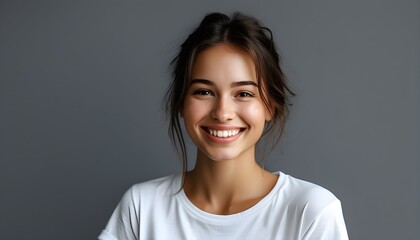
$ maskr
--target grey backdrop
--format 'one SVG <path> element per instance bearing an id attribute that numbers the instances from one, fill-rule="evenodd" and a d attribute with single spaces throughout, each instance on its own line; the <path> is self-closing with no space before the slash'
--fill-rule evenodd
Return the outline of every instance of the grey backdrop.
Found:
<path id="1" fill-rule="evenodd" d="M 271 170 L 281 170 L 294 176 L 317 183 L 331 190 L 341 199 L 350 239 L 420 239 L 420 177 L 420 126 L 420 83 L 420 2 L 415 0 L 299 1 L 294 0 L 276 1 L 139 1 L 0 1 L 0 239 L 95 239 L 105 225 L 125 190 L 134 183 L 180 171 L 180 165 L 172 149 L 166 133 L 166 124 L 161 101 L 170 77 L 168 65 L 181 42 L 206 13 L 214 11 L 232 12 L 238 10 L 256 16 L 272 29 L 284 60 L 284 66 L 297 95 L 282 143 L 270 156 L 264 165 Z"/>

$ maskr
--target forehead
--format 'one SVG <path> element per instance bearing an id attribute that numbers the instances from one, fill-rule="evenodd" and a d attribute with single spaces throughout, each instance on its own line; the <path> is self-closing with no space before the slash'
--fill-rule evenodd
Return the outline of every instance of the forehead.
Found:
<path id="1" fill-rule="evenodd" d="M 220 44 L 204 50 L 197 55 L 192 70 L 192 79 L 196 78 L 200 78 L 212 80 L 225 80 L 234 81 L 247 80 L 256 81 L 256 74 L 254 61 L 250 55 L 242 49 L 230 44 Z"/>

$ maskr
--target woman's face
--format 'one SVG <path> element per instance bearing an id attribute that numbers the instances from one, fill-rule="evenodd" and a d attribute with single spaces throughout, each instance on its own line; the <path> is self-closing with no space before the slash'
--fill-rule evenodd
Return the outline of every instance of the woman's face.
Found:
<path id="1" fill-rule="evenodd" d="M 183 107 L 182 115 L 186 129 L 198 149 L 199 155 L 204 156 L 216 161 L 249 157 L 254 158 L 255 145 L 261 136 L 264 128 L 265 121 L 270 119 L 269 113 L 260 97 L 256 77 L 255 66 L 251 57 L 244 51 L 232 45 L 226 44 L 221 44 L 205 50 L 199 53 L 193 66 L 192 76 Z"/>

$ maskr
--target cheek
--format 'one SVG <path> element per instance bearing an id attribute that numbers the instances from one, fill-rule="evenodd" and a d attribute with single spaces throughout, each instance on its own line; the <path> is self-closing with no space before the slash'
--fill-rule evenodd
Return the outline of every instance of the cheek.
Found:
<path id="1" fill-rule="evenodd" d="M 186 100 L 184 106 L 183 110 L 183 114 L 184 122 L 187 124 L 193 124 L 203 118 L 207 113 L 208 112 L 206 104 L 203 104 L 202 102 L 191 100 Z"/>
<path id="2" fill-rule="evenodd" d="M 246 122 L 247 122 L 255 127 L 259 127 L 263 128 L 265 123 L 266 113 L 265 108 L 259 103 L 252 103 L 242 108 L 242 116 Z"/>

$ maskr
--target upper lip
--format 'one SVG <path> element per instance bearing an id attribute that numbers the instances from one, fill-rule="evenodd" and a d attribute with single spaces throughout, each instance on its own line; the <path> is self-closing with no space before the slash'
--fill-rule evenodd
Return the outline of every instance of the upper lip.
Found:
<path id="1" fill-rule="evenodd" d="M 205 129 L 208 130 L 206 129 L 217 130 L 231 130 L 244 129 L 244 127 L 234 126 L 218 125 L 213 125 L 209 126 L 203 126 L 201 127 Z"/>

